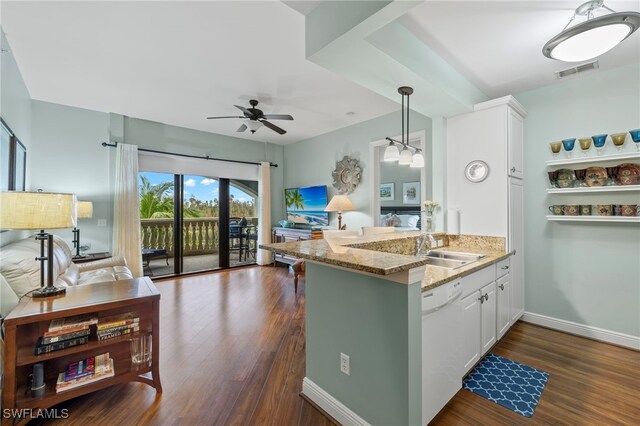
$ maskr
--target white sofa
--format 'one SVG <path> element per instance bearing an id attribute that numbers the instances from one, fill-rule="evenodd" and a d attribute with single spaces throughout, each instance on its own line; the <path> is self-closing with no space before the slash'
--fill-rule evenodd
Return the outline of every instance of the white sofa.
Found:
<path id="1" fill-rule="evenodd" d="M 40 255 L 40 243 L 33 236 L 9 244 L 0 248 L 0 314 L 4 317 L 16 305 L 18 300 L 27 293 L 40 287 L 40 262 L 34 259 Z M 60 237 L 54 236 L 53 267 L 54 285 L 58 287 L 66 287 L 133 278 L 131 272 L 127 266 L 125 259 L 120 256 L 76 265 L 72 261 L 72 254 L 70 248 Z"/>

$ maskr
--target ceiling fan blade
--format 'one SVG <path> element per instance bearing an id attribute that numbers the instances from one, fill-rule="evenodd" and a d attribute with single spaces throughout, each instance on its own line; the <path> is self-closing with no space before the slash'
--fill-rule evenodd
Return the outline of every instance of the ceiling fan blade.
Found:
<path id="1" fill-rule="evenodd" d="M 264 119 L 275 120 L 293 120 L 293 118 L 291 115 L 281 114 L 270 114 L 268 115 L 264 115 L 263 117 Z"/>
<path id="2" fill-rule="evenodd" d="M 237 132 L 244 132 L 247 128 L 246 124 L 242 124 L 237 130 Z"/>
<path id="3" fill-rule="evenodd" d="M 253 116 L 253 113 L 246 108 L 242 107 L 243 106 L 234 105 L 235 107 L 239 109 L 248 116 L 250 117 Z"/>
<path id="4" fill-rule="evenodd" d="M 280 134 L 280 135 L 284 135 L 286 132 L 285 130 L 265 120 L 261 120 L 261 123 L 272 130 Z"/>
<path id="5" fill-rule="evenodd" d="M 218 119 L 235 118 L 247 118 L 243 116 L 221 116 L 219 117 L 206 117 L 206 119 Z"/>

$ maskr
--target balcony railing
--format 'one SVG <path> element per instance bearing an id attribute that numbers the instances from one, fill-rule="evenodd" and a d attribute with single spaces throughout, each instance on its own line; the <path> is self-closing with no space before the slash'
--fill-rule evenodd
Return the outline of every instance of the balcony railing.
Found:
<path id="1" fill-rule="evenodd" d="M 183 255 L 187 256 L 219 253 L 219 219 L 216 217 L 201 217 L 199 218 L 187 218 L 183 219 Z M 141 219 L 141 226 L 142 248 L 164 248 L 170 256 L 174 252 L 173 236 L 173 218 L 160 218 L 156 219 Z M 258 218 L 246 218 L 249 223 L 253 224 L 257 224 Z"/>

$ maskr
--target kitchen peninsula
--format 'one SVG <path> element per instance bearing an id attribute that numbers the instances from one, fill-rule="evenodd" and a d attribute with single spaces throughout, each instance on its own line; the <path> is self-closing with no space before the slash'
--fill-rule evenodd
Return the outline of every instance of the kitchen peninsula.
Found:
<path id="1" fill-rule="evenodd" d="M 425 302 L 444 297 L 457 303 L 448 305 L 457 317 L 454 348 L 445 363 L 451 364 L 446 373 L 457 385 L 451 392 L 460 388 L 462 377 L 498 339 L 509 327 L 499 327 L 498 285 L 501 270 L 507 275 L 510 253 L 506 252 L 504 238 L 475 236 L 436 234 L 438 249 L 450 252 L 479 253 L 485 256 L 473 262 L 454 269 L 432 266 L 431 259 L 414 257 L 418 232 L 282 243 L 262 245 L 263 249 L 306 259 L 306 376 L 303 383 L 303 394 L 344 424 L 393 424 L 414 425 L 425 424 L 440 410 L 442 402 L 431 403 L 428 397 L 431 392 L 429 370 L 423 366 L 439 348 L 429 336 L 433 330 L 426 329 Z M 482 314 L 480 305 L 489 285 L 486 296 L 494 308 Z M 493 338 L 484 338 L 484 330 L 493 330 Z M 512 325 L 510 307 L 504 318 Z M 459 304 L 467 299 L 476 305 L 463 306 Z M 477 328 L 477 340 L 474 335 L 467 327 Z M 481 316 L 485 319 L 484 329 L 480 331 Z M 468 343 L 477 341 L 479 348 Z"/>

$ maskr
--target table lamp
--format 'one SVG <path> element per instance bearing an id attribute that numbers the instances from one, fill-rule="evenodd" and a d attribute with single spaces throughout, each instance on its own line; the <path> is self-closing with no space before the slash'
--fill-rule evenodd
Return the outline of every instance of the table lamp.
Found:
<path id="1" fill-rule="evenodd" d="M 343 194 L 339 194 L 332 197 L 332 199 L 324 210 L 324 211 L 329 212 L 338 212 L 338 229 L 341 230 L 346 229 L 346 225 L 342 226 L 342 211 L 352 211 L 356 210 L 355 205 L 349 200 L 347 196 Z"/>
<path id="2" fill-rule="evenodd" d="M 76 223 L 76 198 L 74 194 L 50 193 L 42 192 L 1 192 L 0 197 L 0 229 L 23 230 L 41 230 L 36 235 L 36 240 L 40 241 L 40 256 L 35 259 L 41 263 L 40 269 L 41 288 L 32 293 L 33 297 L 45 297 L 63 294 L 66 292 L 65 288 L 56 288 L 53 283 L 53 235 L 45 233 L 44 229 L 57 229 L 74 227 Z M 47 283 L 45 287 L 45 261 L 47 261 Z M 45 256 L 45 241 L 47 241 L 47 256 Z"/>
<path id="3" fill-rule="evenodd" d="M 93 214 L 93 206 L 92 202 L 88 201 L 77 201 L 76 205 L 77 219 L 85 219 L 92 218 Z M 78 227 L 74 227 L 73 232 L 73 243 L 76 253 L 73 257 L 74 259 L 83 258 L 87 256 L 80 255 L 80 230 Z"/>

